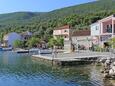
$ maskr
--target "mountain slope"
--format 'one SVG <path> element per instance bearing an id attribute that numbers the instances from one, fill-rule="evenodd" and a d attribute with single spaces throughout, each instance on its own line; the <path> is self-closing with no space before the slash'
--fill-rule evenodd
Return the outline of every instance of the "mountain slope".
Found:
<path id="1" fill-rule="evenodd" d="M 38 12 L 19 12 L 4 14 L 0 14 L 0 32 L 6 33 L 7 32 L 11 32 L 13 31 L 20 32 L 28 30 L 34 32 L 38 32 L 38 34 L 43 35 L 47 34 L 51 34 L 53 29 L 56 27 L 61 26 L 66 24 L 70 24 L 71 25 L 76 29 L 80 29 L 82 26 L 83 30 L 84 28 L 88 28 L 89 25 L 94 22 L 98 20 L 99 19 L 103 18 L 112 14 L 115 13 L 115 0 L 99 0 L 97 1 L 91 2 L 74 6 L 64 8 L 55 10 L 50 12 L 42 12 L 44 13 Z"/>
<path id="2" fill-rule="evenodd" d="M 54 19 L 59 17 L 63 17 L 75 14 L 82 15 L 90 13 L 94 13 L 102 11 L 115 11 L 115 0 L 100 0 L 98 1 L 91 2 L 84 4 L 78 5 L 64 8 L 60 9 L 45 13 L 39 13 L 35 12 L 37 13 L 27 12 L 18 12 L 6 14 L 1 14 L 0 17 L 0 23 L 8 21 L 12 20 L 10 21 L 23 21 L 28 20 L 32 18 L 33 19 L 39 19 L 43 20 L 41 19 L 45 20 L 50 19 Z"/>
<path id="3" fill-rule="evenodd" d="M 12 25 L 12 21 L 17 22 L 25 21 L 31 19 L 33 17 L 39 16 L 44 13 L 39 13 L 35 12 L 37 13 L 27 12 L 13 12 L 15 13 L 2 14 L 0 16 L 0 23 L 8 23 L 9 22 L 10 24 L 10 21 Z"/>

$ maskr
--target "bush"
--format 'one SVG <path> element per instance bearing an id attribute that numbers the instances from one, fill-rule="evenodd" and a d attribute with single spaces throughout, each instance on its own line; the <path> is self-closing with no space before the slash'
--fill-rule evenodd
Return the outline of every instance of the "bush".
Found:
<path id="1" fill-rule="evenodd" d="M 40 43 L 40 39 L 35 37 L 30 38 L 27 42 L 27 46 L 30 48 L 35 47 L 37 47 L 37 44 Z"/>
<path id="2" fill-rule="evenodd" d="M 23 48 L 24 46 L 24 42 L 20 40 L 15 40 L 13 44 L 14 48 Z"/>

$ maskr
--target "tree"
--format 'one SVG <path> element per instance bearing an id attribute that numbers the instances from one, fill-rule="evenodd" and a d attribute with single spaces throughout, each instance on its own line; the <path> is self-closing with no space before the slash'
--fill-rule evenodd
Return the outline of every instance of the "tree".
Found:
<path id="1" fill-rule="evenodd" d="M 50 47 L 54 48 L 52 47 L 56 46 L 60 47 L 58 46 L 63 47 L 64 45 L 64 39 L 60 37 L 56 38 L 58 39 L 52 38 L 50 39 L 48 43 L 49 47 Z"/>
<path id="2" fill-rule="evenodd" d="M 24 42 L 20 40 L 15 40 L 13 44 L 14 47 L 17 48 L 23 48 L 24 44 Z"/>
<path id="3" fill-rule="evenodd" d="M 109 45 L 113 48 L 115 48 L 115 37 L 109 40 Z"/>
<path id="4" fill-rule="evenodd" d="M 57 40 L 53 38 L 51 38 L 50 40 L 49 38 L 48 46 L 54 48 L 52 47 L 57 45 Z"/>
<path id="5" fill-rule="evenodd" d="M 36 47 L 38 46 L 36 45 L 40 43 L 40 39 L 35 37 L 30 38 L 27 42 L 27 45 L 29 48 Z"/>
<path id="6" fill-rule="evenodd" d="M 0 40 L 2 43 L 3 39 L 3 33 L 1 33 L 0 36 Z"/>
<path id="7" fill-rule="evenodd" d="M 64 39 L 62 37 L 58 37 L 57 40 L 57 46 L 63 47 L 64 45 Z"/>

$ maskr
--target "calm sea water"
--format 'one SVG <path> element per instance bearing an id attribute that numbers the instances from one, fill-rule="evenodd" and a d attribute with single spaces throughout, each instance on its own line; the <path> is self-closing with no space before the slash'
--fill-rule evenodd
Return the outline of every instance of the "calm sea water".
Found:
<path id="1" fill-rule="evenodd" d="M 45 64 L 46 63 L 40 62 L 39 62 L 35 60 L 30 56 L 32 55 L 26 54 L 18 54 L 11 52 L 0 52 L 0 86 L 109 86 L 107 81 L 103 81 L 102 77 L 99 71 L 99 68 L 95 66 L 87 65 L 82 66 L 68 67 L 57 67 Z"/>

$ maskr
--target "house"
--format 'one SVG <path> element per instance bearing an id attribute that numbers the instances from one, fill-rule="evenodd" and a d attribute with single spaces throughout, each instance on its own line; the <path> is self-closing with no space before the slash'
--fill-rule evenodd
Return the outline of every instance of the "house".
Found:
<path id="1" fill-rule="evenodd" d="M 59 27 L 54 30 L 53 33 L 54 38 L 61 37 L 63 37 L 65 41 L 71 40 L 70 39 L 71 31 L 71 27 L 68 25 L 64 25 L 66 26 Z"/>
<path id="2" fill-rule="evenodd" d="M 26 41 L 32 36 L 32 33 L 28 31 L 27 31 L 25 32 L 24 32 L 20 34 L 21 36 L 21 40 Z"/>
<path id="3" fill-rule="evenodd" d="M 11 33 L 10 33 L 4 36 L 3 39 L 3 45 L 1 46 L 8 47 L 13 47 L 13 44 L 15 40 L 21 40 L 21 38 L 20 34 L 16 33 L 17 32 L 13 32 Z"/>
<path id="4" fill-rule="evenodd" d="M 86 48 L 84 49 L 89 49 L 89 48 L 91 45 L 91 41 L 90 30 L 85 30 L 77 31 L 73 29 L 68 25 L 65 26 L 61 27 L 60 27 L 54 30 L 53 32 L 54 38 L 61 37 L 65 38 L 64 39 L 64 50 L 70 52 L 72 52 L 70 51 L 75 49 L 75 46 L 77 49 L 78 45 L 83 46 Z"/>
<path id="5" fill-rule="evenodd" d="M 71 51 L 71 46 L 72 48 L 71 44 L 71 40 L 70 42 L 71 38 L 71 36 L 72 28 L 68 25 L 64 25 L 66 26 L 59 27 L 53 30 L 53 34 L 54 38 L 63 37 L 64 39 L 64 50 L 69 51 Z"/>
<path id="6" fill-rule="evenodd" d="M 111 15 L 111 16 L 104 18 L 95 23 L 91 25 L 91 35 L 94 39 L 95 38 L 97 37 L 98 41 L 98 44 L 103 47 L 108 47 L 109 46 L 108 42 L 111 38 L 115 37 L 115 15 Z"/>
<path id="7" fill-rule="evenodd" d="M 91 35 L 92 43 L 95 45 L 99 45 L 100 32 L 101 29 L 100 26 L 99 22 L 95 22 L 97 23 L 94 23 L 90 25 L 91 29 Z"/>
<path id="8" fill-rule="evenodd" d="M 90 34 L 90 30 L 80 30 L 78 31 L 73 31 L 72 36 L 72 43 L 75 47 L 76 49 L 80 48 L 78 49 L 88 49 L 92 46 L 92 42 Z"/>

